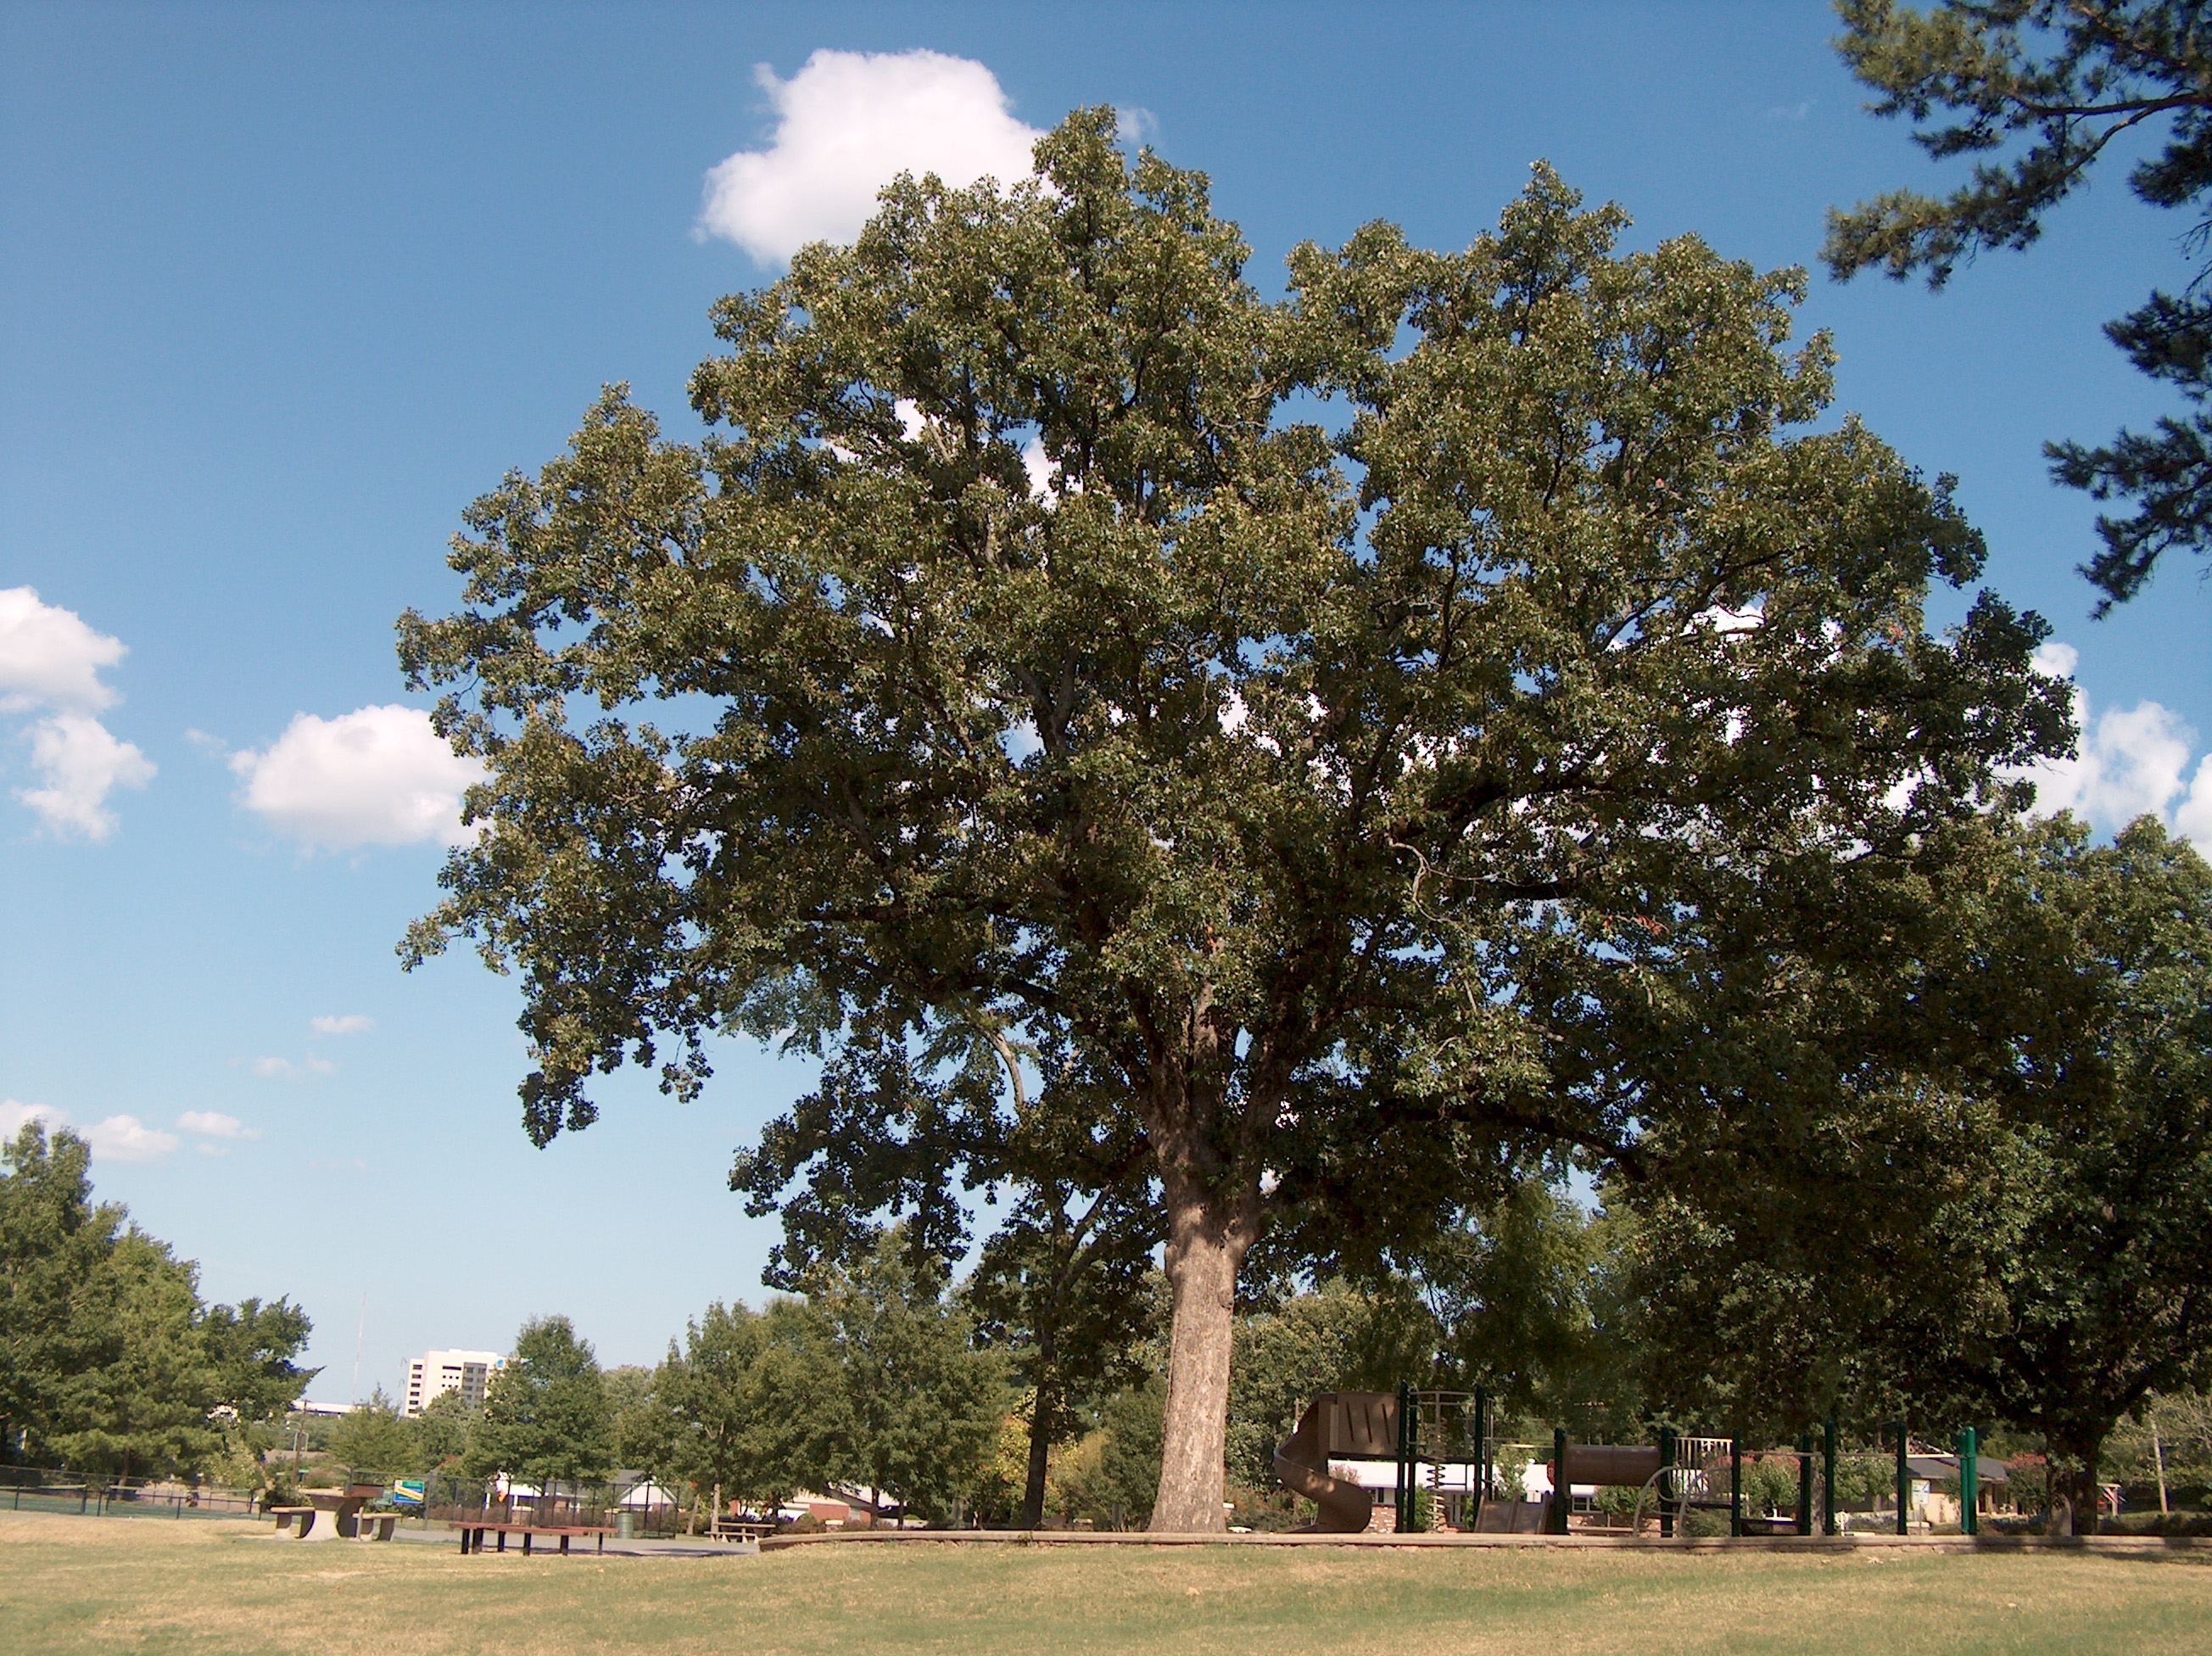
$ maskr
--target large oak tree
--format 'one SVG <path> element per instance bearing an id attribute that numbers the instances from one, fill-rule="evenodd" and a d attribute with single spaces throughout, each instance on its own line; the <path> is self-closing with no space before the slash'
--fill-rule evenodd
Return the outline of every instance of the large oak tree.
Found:
<path id="1" fill-rule="evenodd" d="M 2040 626 L 1985 597 L 1948 637 L 1923 623 L 1928 584 L 1972 581 L 1983 549 L 1951 504 L 1854 419 L 1828 422 L 1829 342 L 1787 343 L 1802 277 L 1728 262 L 1692 237 L 1622 255 L 1619 211 L 1588 211 L 1548 170 L 1464 253 L 1420 252 L 1385 225 L 1292 256 L 1290 297 L 1263 301 L 1200 175 L 1116 149 L 1111 112 L 1087 111 L 1039 143 L 1034 178 L 962 191 L 902 178 L 852 247 L 808 247 L 782 280 L 715 307 L 722 347 L 692 381 L 710 435 L 684 445 L 610 392 L 561 458 L 479 500 L 451 560 L 468 582 L 460 613 L 401 623 L 410 682 L 442 689 L 439 728 L 491 766 L 438 908 L 410 934 L 415 958 L 463 936 L 523 980 L 526 1128 L 539 1142 L 592 1121 L 591 1075 L 656 1059 L 679 1095 L 702 1084 L 708 1034 L 750 1026 L 826 1051 L 940 1052 L 957 1030 L 1014 1055 L 992 1131 L 1061 1143 L 1072 1201 L 1132 1178 L 1156 1226 L 1173 1302 L 1158 1530 L 1218 1528 L 1234 1290 L 1255 1242 L 1315 1259 L 1401 1246 L 1548 1146 L 1602 1160 L 1635 1154 L 1633 1056 L 1566 1087 L 1550 1072 L 1546 1028 L 1580 972 L 1612 971 L 1621 935 L 1668 924 L 1708 888 L 1753 898 L 1768 880 L 1910 861 L 1923 830 L 1981 801 L 1990 765 L 2063 740 L 2063 698 L 2028 666 Z M 798 1177 L 836 1189 L 855 1159 L 913 1146 L 915 1178 L 886 1198 L 960 1228 L 973 1211 L 939 1199 L 947 1129 L 928 1098 L 890 1074 L 854 1132 L 827 1136 Z M 1523 959 L 1552 975 L 1541 997 L 1518 992 Z"/>

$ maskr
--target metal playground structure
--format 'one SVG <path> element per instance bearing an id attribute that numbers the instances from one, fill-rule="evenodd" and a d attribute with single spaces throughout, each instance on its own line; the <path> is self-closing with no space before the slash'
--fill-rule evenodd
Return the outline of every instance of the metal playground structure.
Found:
<path id="1" fill-rule="evenodd" d="M 1654 1519 L 1662 1538 L 1684 1534 L 1692 1513 L 1727 1513 L 1729 1535 L 1839 1533 L 1835 1485 L 1839 1434 L 1833 1418 L 1790 1450 L 1765 1452 L 1794 1456 L 1797 1471 L 1796 1510 L 1783 1519 L 1745 1513 L 1743 1445 L 1737 1438 L 1692 1435 L 1662 1428 L 1653 1446 L 1577 1443 L 1564 1428 L 1555 1429 L 1541 1495 L 1506 1476 L 1498 1452 L 1513 1446 L 1492 1438 L 1490 1401 L 1485 1393 L 1420 1390 L 1401 1385 L 1395 1392 L 1334 1391 L 1316 1395 L 1273 1457 L 1276 1473 L 1285 1488 L 1314 1501 L 1320 1532 L 1355 1534 L 1382 1526 L 1400 1533 L 1435 1526 L 1470 1532 L 1567 1535 L 1575 1489 L 1630 1488 L 1638 1491 L 1628 1521 L 1635 1531 Z M 1967 1427 L 1958 1437 L 1961 1532 L 1977 1534 L 1977 1487 L 1981 1463 L 1977 1430 Z M 1913 1488 L 1907 1430 L 1899 1422 L 1883 1433 L 1895 1446 L 1897 1534 L 1906 1534 Z M 1375 1488 L 1362 1478 L 1379 1464 L 1393 1467 L 1390 1507 L 1379 1509 Z"/>

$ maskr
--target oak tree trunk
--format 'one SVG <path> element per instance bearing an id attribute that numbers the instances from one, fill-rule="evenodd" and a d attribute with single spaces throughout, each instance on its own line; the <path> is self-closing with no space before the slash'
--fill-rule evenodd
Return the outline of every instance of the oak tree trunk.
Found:
<path id="1" fill-rule="evenodd" d="M 1049 1355 L 1041 1351 L 1038 1367 L 1039 1383 L 1034 1397 L 1029 1443 L 1028 1464 L 1021 1522 L 1024 1529 L 1035 1531 L 1042 1525 L 1051 1445 L 1057 1429 L 1058 1416 L 1051 1379 Z"/>
<path id="2" fill-rule="evenodd" d="M 2097 1470 L 2105 1431 L 2093 1427 L 2081 1427 L 2056 1432 L 2050 1437 L 2048 1463 L 2050 1529 L 2052 1535 L 2094 1535 L 2097 1525 L 2099 1489 Z"/>
<path id="3" fill-rule="evenodd" d="M 1234 1294 L 1238 1271 L 1253 1239 L 1251 1222 L 1232 1223 L 1198 1191 L 1175 1188 L 1184 1182 L 1171 1177 L 1167 1180 L 1170 1233 L 1164 1259 L 1172 1306 L 1160 1482 L 1149 1528 L 1156 1534 L 1220 1531 L 1224 1527 L 1225 1422 L 1233 1335 Z"/>

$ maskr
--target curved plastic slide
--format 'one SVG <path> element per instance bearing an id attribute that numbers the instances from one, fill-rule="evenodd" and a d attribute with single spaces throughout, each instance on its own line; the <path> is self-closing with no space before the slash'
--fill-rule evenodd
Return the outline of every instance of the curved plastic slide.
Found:
<path id="1" fill-rule="evenodd" d="M 1334 1416 L 1342 1407 L 1336 1394 L 1323 1394 L 1310 1403 L 1293 1434 L 1276 1448 L 1273 1463 L 1276 1475 L 1285 1488 L 1314 1501 L 1319 1512 L 1316 1529 L 1327 1533 L 1359 1533 L 1367 1529 L 1375 1504 L 1370 1492 L 1356 1484 L 1333 1476 L 1328 1470 L 1332 1439 L 1344 1434 L 1331 1430 Z"/>

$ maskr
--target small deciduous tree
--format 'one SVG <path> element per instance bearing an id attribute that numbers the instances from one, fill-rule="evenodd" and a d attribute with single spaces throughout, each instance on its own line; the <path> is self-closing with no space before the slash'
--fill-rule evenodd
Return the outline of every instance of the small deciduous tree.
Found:
<path id="1" fill-rule="evenodd" d="M 464 1458 L 464 1469 L 472 1476 L 501 1473 L 533 1483 L 593 1479 L 609 1470 L 613 1450 L 611 1422 L 599 1366 L 590 1343 L 579 1338 L 567 1317 L 532 1318 L 521 1326 L 508 1365 L 494 1377 Z"/>
<path id="2" fill-rule="evenodd" d="M 716 1301 L 689 1324 L 680 1349 L 672 1341 L 667 1356 L 653 1374 L 649 1396 L 617 1420 L 623 1456 L 672 1485 L 685 1484 L 772 1513 L 792 1491 L 825 1478 L 835 1409 L 824 1412 L 823 1398 L 834 1396 L 833 1361 L 824 1328 L 803 1304 L 779 1300 L 762 1312 Z"/>
<path id="3" fill-rule="evenodd" d="M 331 1434 L 328 1450 L 356 1481 L 381 1482 L 420 1470 L 422 1464 L 422 1445 L 407 1421 L 402 1419 L 390 1399 L 379 1386 L 368 1402 L 358 1405 L 339 1419 Z"/>
<path id="4" fill-rule="evenodd" d="M 836 1367 L 805 1394 L 792 1393 L 778 1401 L 791 1411 L 815 1409 L 828 1428 L 829 1470 L 870 1493 L 893 1492 L 905 1507 L 925 1517 L 942 1517 L 977 1476 L 994 1450 L 1009 1400 L 1000 1354 L 974 1348 L 969 1318 L 944 1295 L 942 1277 L 913 1260 L 902 1236 L 894 1232 L 866 1258 L 817 1278 L 808 1309 L 821 1319 L 826 1354 Z"/>
<path id="5" fill-rule="evenodd" d="M 435 1472 L 460 1466 L 480 1413 L 480 1407 L 472 1409 L 460 1391 L 442 1392 L 409 1420 L 416 1441 L 418 1463 L 425 1471 Z"/>

